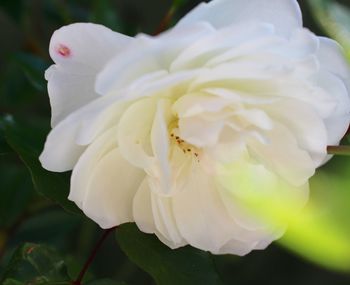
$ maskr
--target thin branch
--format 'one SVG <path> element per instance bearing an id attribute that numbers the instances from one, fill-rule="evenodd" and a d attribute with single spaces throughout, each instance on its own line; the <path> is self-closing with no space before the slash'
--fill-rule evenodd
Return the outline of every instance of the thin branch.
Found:
<path id="1" fill-rule="evenodd" d="M 99 250 L 104 242 L 111 232 L 112 232 L 118 227 L 116 227 L 109 229 L 105 230 L 103 234 L 96 244 L 87 260 L 84 265 L 76 280 L 77 281 L 72 282 L 72 285 L 81 285 L 82 283 L 82 281 L 88 269 L 95 258 Z"/>
<path id="2" fill-rule="evenodd" d="M 161 21 L 159 25 L 153 35 L 155 35 L 155 36 L 161 33 L 166 30 L 169 26 L 172 19 L 175 13 L 176 10 L 173 5 L 168 11 L 164 17 Z"/>
<path id="3" fill-rule="evenodd" d="M 327 149 L 328 154 L 337 155 L 345 155 L 350 156 L 350 146 L 328 146 Z"/>

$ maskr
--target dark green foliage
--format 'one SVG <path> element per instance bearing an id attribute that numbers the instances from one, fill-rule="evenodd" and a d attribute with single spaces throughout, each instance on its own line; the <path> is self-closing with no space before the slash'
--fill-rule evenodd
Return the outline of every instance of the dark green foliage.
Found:
<path id="1" fill-rule="evenodd" d="M 116 234 L 118 242 L 121 248 L 130 259 L 153 277 L 158 285 L 175 285 L 179 284 L 186 285 L 196 284 L 207 285 L 218 285 L 222 283 L 217 273 L 214 268 L 214 264 L 211 258 L 210 254 L 187 246 L 176 250 L 173 250 L 160 242 L 156 236 L 142 233 L 138 229 L 135 224 L 126 224 L 119 227 Z"/>
<path id="2" fill-rule="evenodd" d="M 11 116 L 5 116 L 1 122 L 5 138 L 8 144 L 19 156 L 30 172 L 34 186 L 37 191 L 53 201 L 58 203 L 68 211 L 76 213 L 81 213 L 74 204 L 67 199 L 69 190 L 69 173 L 65 173 L 63 174 L 50 172 L 42 168 L 38 159 L 39 154 L 42 150 L 43 143 L 47 132 L 47 128 L 41 129 L 29 124 L 16 122 Z"/>
<path id="3" fill-rule="evenodd" d="M 4 285 L 19 284 L 28 284 L 37 285 L 52 284 L 50 285 L 59 284 L 70 284 L 70 279 L 67 272 L 67 269 L 63 260 L 56 251 L 50 248 L 42 245 L 27 243 L 17 249 L 12 257 L 7 269 L 4 274 L 2 281 Z"/>
<path id="4" fill-rule="evenodd" d="M 118 282 L 113 280 L 107 279 L 101 279 L 103 280 L 98 280 L 87 283 L 86 285 L 128 285 L 124 282 Z"/>

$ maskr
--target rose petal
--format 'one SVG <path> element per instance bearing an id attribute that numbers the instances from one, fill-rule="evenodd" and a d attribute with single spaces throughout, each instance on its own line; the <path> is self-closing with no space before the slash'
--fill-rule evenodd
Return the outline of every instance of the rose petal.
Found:
<path id="1" fill-rule="evenodd" d="M 87 23 L 76 23 L 61 28 L 54 33 L 50 42 L 50 55 L 56 64 L 47 70 L 45 77 L 48 81 L 48 88 L 52 110 L 52 126 L 56 125 L 69 114 L 96 98 L 97 96 L 94 90 L 94 84 L 96 75 L 108 60 L 120 51 L 132 39 L 128 37 L 112 31 L 104 26 Z"/>
<path id="2" fill-rule="evenodd" d="M 147 98 L 138 101 L 131 105 L 124 113 L 120 120 L 118 127 L 118 143 L 122 154 L 127 161 L 137 167 L 144 169 L 149 172 L 154 166 L 154 162 L 153 153 L 151 153 L 151 145 L 149 139 L 150 134 L 156 111 L 157 101 L 153 99 Z"/>
<path id="3" fill-rule="evenodd" d="M 253 249 L 261 236 L 254 232 L 252 232 L 238 226 L 235 222 L 228 214 L 220 197 L 213 179 L 198 167 L 192 169 L 192 174 L 188 180 L 186 189 L 173 198 L 173 205 L 174 215 L 180 232 L 187 242 L 193 246 L 201 249 L 221 254 L 230 252 L 231 254 L 244 255 Z M 231 242 L 231 246 L 226 245 Z"/>
<path id="4" fill-rule="evenodd" d="M 279 124 L 276 122 L 274 127 L 272 130 L 263 132 L 270 142 L 268 143 L 262 143 L 257 140 L 251 140 L 248 142 L 248 146 L 253 156 L 260 162 L 264 164 L 267 168 L 276 173 L 293 185 L 296 186 L 304 185 L 315 172 L 315 164 L 310 155 L 307 151 L 303 150 L 299 147 L 296 139 L 292 133 L 284 126 Z"/>
<path id="5" fill-rule="evenodd" d="M 88 186 L 92 171 L 96 166 L 96 165 L 106 154 L 110 152 L 117 147 L 117 131 L 115 127 L 108 130 L 97 139 L 90 145 L 86 149 L 79 159 L 73 170 L 71 178 L 70 193 L 68 198 L 73 201 L 81 208 L 83 207 L 83 202 L 85 198 L 87 191 Z"/>
<path id="6" fill-rule="evenodd" d="M 85 214 L 99 224 L 103 228 L 110 228 L 126 222 L 133 222 L 132 205 L 134 197 L 138 188 L 145 176 L 144 172 L 128 163 L 122 156 L 119 149 L 114 148 L 95 164 L 93 170 L 84 178 L 89 181 L 86 191 L 82 207 Z"/>
<path id="7" fill-rule="evenodd" d="M 302 18 L 300 8 L 296 0 L 248 0 L 217 0 L 206 3 L 202 3 L 185 16 L 178 24 L 179 26 L 188 25 L 201 21 L 207 21 L 217 28 L 221 28 L 233 24 L 248 21 L 256 21 L 270 23 L 274 25 L 278 33 L 284 35 L 289 35 L 291 31 L 302 26 Z"/>
<path id="8" fill-rule="evenodd" d="M 304 103 L 294 99 L 286 99 L 262 107 L 272 118 L 273 120 L 282 124 L 291 131 L 298 142 L 298 144 L 302 149 L 307 150 L 312 157 L 315 163 L 315 167 L 317 167 L 322 163 L 326 156 L 327 152 L 327 130 L 324 122 L 322 119 L 309 104 Z"/>
<path id="9" fill-rule="evenodd" d="M 71 170 L 86 147 L 85 146 L 91 143 L 93 139 L 116 123 L 122 112 L 127 107 L 122 103 L 116 102 L 115 98 L 109 98 L 102 97 L 90 103 L 69 115 L 55 127 L 51 131 L 47 137 L 43 151 L 39 158 L 44 168 L 53 171 L 61 172 Z"/>
<path id="10" fill-rule="evenodd" d="M 331 39 L 323 37 L 319 37 L 320 46 L 318 51 L 317 56 L 320 61 L 321 67 L 336 75 L 340 76 L 340 77 L 349 81 L 350 71 L 349 66 L 345 59 L 344 52 L 341 46 L 335 41 Z"/>
<path id="11" fill-rule="evenodd" d="M 168 71 L 171 63 L 176 55 L 180 53 L 188 44 L 214 30 L 209 24 L 203 23 L 197 23 L 190 27 L 172 30 L 155 38 L 144 35 L 138 35 L 130 46 L 111 60 L 99 74 L 96 83 L 96 90 L 99 94 L 103 95 L 120 90 L 131 84 L 147 74 L 151 74 L 162 71 Z"/>
<path id="12" fill-rule="evenodd" d="M 164 212 L 165 209 L 164 217 L 160 216 L 158 210 L 157 199 L 163 199 L 160 197 L 157 198 L 156 194 L 152 193 L 151 189 L 149 188 L 148 179 L 144 179 L 135 196 L 133 203 L 133 209 L 134 219 L 137 225 L 141 231 L 148 233 L 152 233 L 156 234 L 159 239 L 165 244 L 173 249 L 185 245 L 186 243 L 181 237 L 176 229 L 176 225 L 172 216 L 170 205 L 161 206 Z M 162 228 L 161 229 L 167 236 L 168 229 L 172 232 L 172 236 L 165 237 L 158 229 L 165 221 L 169 229 Z M 157 225 L 156 224 L 156 219 L 158 220 Z M 173 236 L 174 240 L 171 240 Z"/>

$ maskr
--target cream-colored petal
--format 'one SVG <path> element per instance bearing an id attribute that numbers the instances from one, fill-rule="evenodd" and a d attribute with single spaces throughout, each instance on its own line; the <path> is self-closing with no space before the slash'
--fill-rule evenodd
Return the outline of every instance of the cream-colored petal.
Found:
<path id="1" fill-rule="evenodd" d="M 133 222 L 132 204 L 136 192 L 145 176 L 144 172 L 128 163 L 122 156 L 119 149 L 115 148 L 100 159 L 94 166 L 92 170 L 84 179 L 89 181 L 87 186 L 82 208 L 85 214 L 100 225 L 103 228 L 110 228 L 126 222 Z"/>
<path id="2" fill-rule="evenodd" d="M 318 84 L 332 97 L 335 108 L 333 108 L 333 112 L 327 116 L 324 120 L 327 130 L 327 141 L 328 145 L 338 145 L 340 141 L 344 136 L 349 127 L 350 123 L 350 105 L 349 88 L 347 88 L 346 83 L 338 76 L 331 72 L 323 71 L 319 73 Z"/>
<path id="3" fill-rule="evenodd" d="M 62 122 L 51 131 L 46 139 L 43 151 L 40 155 L 39 159 L 41 163 L 42 167 L 48 170 L 58 172 L 62 172 L 71 170 L 74 166 L 79 158 L 86 148 L 86 146 L 76 145 L 75 139 L 79 126 L 78 124 L 71 124 L 66 121 Z"/>
<path id="4" fill-rule="evenodd" d="M 156 234 L 160 240 L 171 248 L 175 248 L 180 247 L 186 244 L 180 235 L 173 217 L 171 206 L 171 200 L 168 198 L 163 198 L 153 193 L 149 186 L 147 177 L 142 183 L 135 196 L 133 203 L 133 211 L 134 219 L 137 225 L 143 232 Z M 171 235 L 168 235 L 170 231 Z"/>
<path id="5" fill-rule="evenodd" d="M 309 105 L 294 99 L 287 99 L 267 105 L 261 107 L 271 116 L 273 120 L 282 124 L 291 131 L 298 142 L 298 145 L 303 149 L 309 152 L 315 163 L 315 167 L 318 167 L 323 161 L 327 153 L 327 130 L 324 121 L 315 111 L 312 106 Z"/>
<path id="6" fill-rule="evenodd" d="M 126 49 L 111 60 L 99 74 L 96 83 L 96 91 L 100 94 L 105 95 L 123 89 L 147 74 L 157 74 L 157 72 L 167 72 L 171 63 L 178 54 L 190 43 L 204 36 L 209 32 L 213 32 L 213 28 L 208 23 L 197 23 L 189 27 L 169 31 L 157 37 L 152 37 L 142 34 L 137 36 L 132 44 Z"/>
<path id="7" fill-rule="evenodd" d="M 154 159 L 151 147 L 150 138 L 152 127 L 156 112 L 157 106 L 157 101 L 151 98 L 147 98 L 135 102 L 123 113 L 118 126 L 118 143 L 122 154 L 127 161 L 135 166 L 143 169 L 148 173 L 154 166 Z"/>
<path id="8" fill-rule="evenodd" d="M 170 154 L 170 135 L 168 127 L 173 117 L 170 111 L 171 101 L 169 100 L 162 99 L 158 101 L 157 108 L 152 127 L 151 132 L 151 143 L 153 152 L 155 159 L 155 173 L 150 173 L 150 175 L 154 177 L 153 181 L 158 183 L 157 187 L 154 187 L 164 194 L 169 194 L 171 190 L 172 171 L 169 160 Z"/>
<path id="9" fill-rule="evenodd" d="M 288 215 L 294 215 L 303 208 L 306 203 L 308 198 L 309 188 L 307 183 L 299 187 L 295 187 L 287 183 L 277 175 L 269 170 L 263 165 L 251 161 L 246 157 L 235 161 L 219 166 L 217 179 L 222 187 L 218 188 L 223 202 L 231 217 L 242 227 L 252 231 L 261 232 L 274 233 L 283 232 L 287 222 L 284 218 L 272 215 L 273 211 L 278 212 L 277 207 L 283 207 L 284 204 L 288 204 L 283 208 L 288 209 Z"/>
<path id="10" fill-rule="evenodd" d="M 78 161 L 73 170 L 71 178 L 70 193 L 68 199 L 73 201 L 81 208 L 83 208 L 83 203 L 88 190 L 89 180 L 91 178 L 91 174 L 96 166 L 102 158 L 118 146 L 117 141 L 117 131 L 115 127 L 108 130 L 101 135 L 91 144 L 87 148 L 81 156 Z"/>
<path id="11" fill-rule="evenodd" d="M 170 70 L 173 72 L 186 69 L 195 68 L 206 66 L 206 63 L 211 61 L 215 57 L 219 56 L 226 51 L 232 49 L 236 49 L 248 42 L 256 42 L 258 39 L 270 36 L 274 34 L 274 26 L 265 23 L 253 22 L 249 22 L 247 23 L 242 23 L 226 27 L 223 29 L 214 33 L 209 33 L 204 37 L 192 43 L 181 52 L 178 57 L 175 58 L 171 65 Z"/>
<path id="12" fill-rule="evenodd" d="M 293 134 L 285 126 L 278 124 L 276 121 L 274 128 L 269 131 L 265 131 L 264 134 L 267 138 L 269 140 L 265 143 L 252 139 L 248 143 L 248 147 L 252 156 L 273 172 L 279 174 L 280 176 L 291 184 L 297 186 L 304 185 L 310 177 L 314 175 L 316 166 L 309 153 L 301 148 Z"/>
<path id="13" fill-rule="evenodd" d="M 215 145 L 218 141 L 221 132 L 224 126 L 224 121 L 220 120 L 214 121 L 207 120 L 205 116 L 195 116 L 191 117 L 187 117 L 179 119 L 179 125 L 180 135 L 182 139 L 191 144 L 195 146 L 200 148 L 206 146 L 211 146 Z"/>
<path id="14" fill-rule="evenodd" d="M 99 72 L 106 62 L 123 49 L 131 40 L 131 38 L 112 31 L 104 26 L 88 23 L 78 23 L 65 26 L 54 32 L 50 42 L 50 55 L 56 64 L 48 69 L 45 75 L 48 82 L 48 88 L 52 110 L 52 125 L 54 126 L 72 112 L 92 101 L 99 96 L 95 93 L 94 86 L 96 75 Z"/>
<path id="15" fill-rule="evenodd" d="M 48 91 L 50 99 L 51 111 L 52 115 L 51 122 L 52 127 L 54 127 L 71 113 L 95 99 L 97 95 L 94 90 L 94 81 L 96 76 L 95 71 L 87 69 L 86 67 L 84 71 L 74 70 L 70 70 L 58 65 L 53 65 L 45 72 L 45 77 L 48 82 Z"/>
<path id="16" fill-rule="evenodd" d="M 300 8 L 296 0 L 252 0 L 248 1 L 242 0 L 215 0 L 208 3 L 202 3 L 195 8 L 182 19 L 178 24 L 180 26 L 187 26 L 197 22 L 204 21 L 210 22 L 215 28 L 221 28 L 235 23 L 239 23 L 247 21 L 258 21 L 270 23 L 274 25 L 278 33 L 284 35 L 288 36 L 293 30 L 302 26 L 302 20 Z"/>
<path id="17" fill-rule="evenodd" d="M 152 210 L 156 228 L 159 233 L 167 240 L 172 244 L 172 248 L 176 248 L 185 244 L 184 240 L 180 233 L 174 217 L 173 208 L 173 199 L 161 196 L 156 193 L 152 192 L 151 195 L 152 206 Z"/>
<path id="18" fill-rule="evenodd" d="M 327 92 L 327 93 L 333 101 L 333 112 L 327 117 L 336 116 L 350 115 L 350 98 L 349 91 L 350 89 L 346 86 L 346 82 L 339 77 L 332 73 L 322 70 L 318 75 L 317 79 L 317 83 L 323 90 Z"/>
<path id="19" fill-rule="evenodd" d="M 134 198 L 132 207 L 134 220 L 140 230 L 146 233 L 155 233 L 156 229 L 152 209 L 151 192 L 147 178 L 145 178 L 140 185 L 138 189 Z"/>
<path id="20" fill-rule="evenodd" d="M 79 64 L 91 67 L 95 69 L 99 69 L 113 56 L 125 47 L 132 39 L 129 37 L 111 30 L 101 25 L 89 23 L 76 23 L 65 26 L 54 32 L 50 42 L 49 52 L 51 57 L 55 62 L 57 64 L 65 66 L 72 66 L 75 64 Z"/>
<path id="21" fill-rule="evenodd" d="M 187 117 L 198 115 L 205 112 L 219 112 L 225 107 L 232 103 L 231 98 L 224 98 L 212 95 L 205 92 L 199 92 L 195 93 L 190 93 L 183 96 L 178 99 L 172 106 L 172 110 L 177 116 L 182 118 Z"/>
<path id="22" fill-rule="evenodd" d="M 46 140 L 43 152 L 40 156 L 40 160 L 43 167 L 49 170 L 59 172 L 67 171 L 73 169 L 74 166 L 87 145 L 91 143 L 94 139 L 116 123 L 125 107 L 123 103 L 115 102 L 115 98 L 100 97 L 100 98 L 79 109 L 71 114 L 51 130 Z"/>
<path id="23" fill-rule="evenodd" d="M 225 245 L 232 240 L 237 240 L 236 247 L 230 246 L 229 253 L 233 254 L 243 255 L 251 251 L 262 237 L 258 234 L 245 229 L 237 225 L 233 219 L 229 215 L 224 205 L 218 192 L 217 185 L 214 178 L 206 173 L 198 167 L 192 169 L 192 173 L 187 182 L 186 189 L 173 198 L 173 208 L 174 214 L 180 233 L 189 244 L 195 247 L 215 253 L 228 253 L 225 249 Z"/>
<path id="24" fill-rule="evenodd" d="M 265 33 L 262 32 L 253 34 L 251 38 L 247 37 L 245 41 L 240 42 L 239 44 L 233 45 L 226 51 L 221 52 L 216 55 L 209 61 L 204 66 L 212 67 L 227 62 L 244 58 L 248 60 L 263 57 L 268 60 L 272 60 L 272 56 L 278 56 L 280 61 L 282 57 L 286 63 L 297 60 L 299 61 L 296 67 L 299 67 L 301 61 L 307 57 L 315 54 L 319 47 L 319 38 L 307 29 L 298 29 L 293 32 L 290 38 L 286 39 L 275 34 L 273 29 L 269 28 L 272 32 L 268 33 L 268 29 Z M 261 23 L 259 27 L 265 27 Z M 244 27 L 243 31 L 247 31 Z M 272 62 L 276 61 L 276 59 L 271 61 Z"/>
<path id="25" fill-rule="evenodd" d="M 322 68 L 323 68 L 334 74 L 339 76 L 344 79 L 350 81 L 349 77 L 350 75 L 349 65 L 347 63 L 344 55 L 344 51 L 340 45 L 335 41 L 329 38 L 319 37 L 320 46 L 318 51 L 317 56 L 320 62 Z"/>

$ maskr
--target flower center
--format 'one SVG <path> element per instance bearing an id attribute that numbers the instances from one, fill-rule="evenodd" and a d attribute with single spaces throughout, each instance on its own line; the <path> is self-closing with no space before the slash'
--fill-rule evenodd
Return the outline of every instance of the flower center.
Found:
<path id="1" fill-rule="evenodd" d="M 174 129 L 170 134 L 170 138 L 171 144 L 175 145 L 181 149 L 184 154 L 188 154 L 193 155 L 193 156 L 199 163 L 200 155 L 200 150 L 192 145 L 188 143 L 180 137 L 178 133 L 178 129 Z"/>

